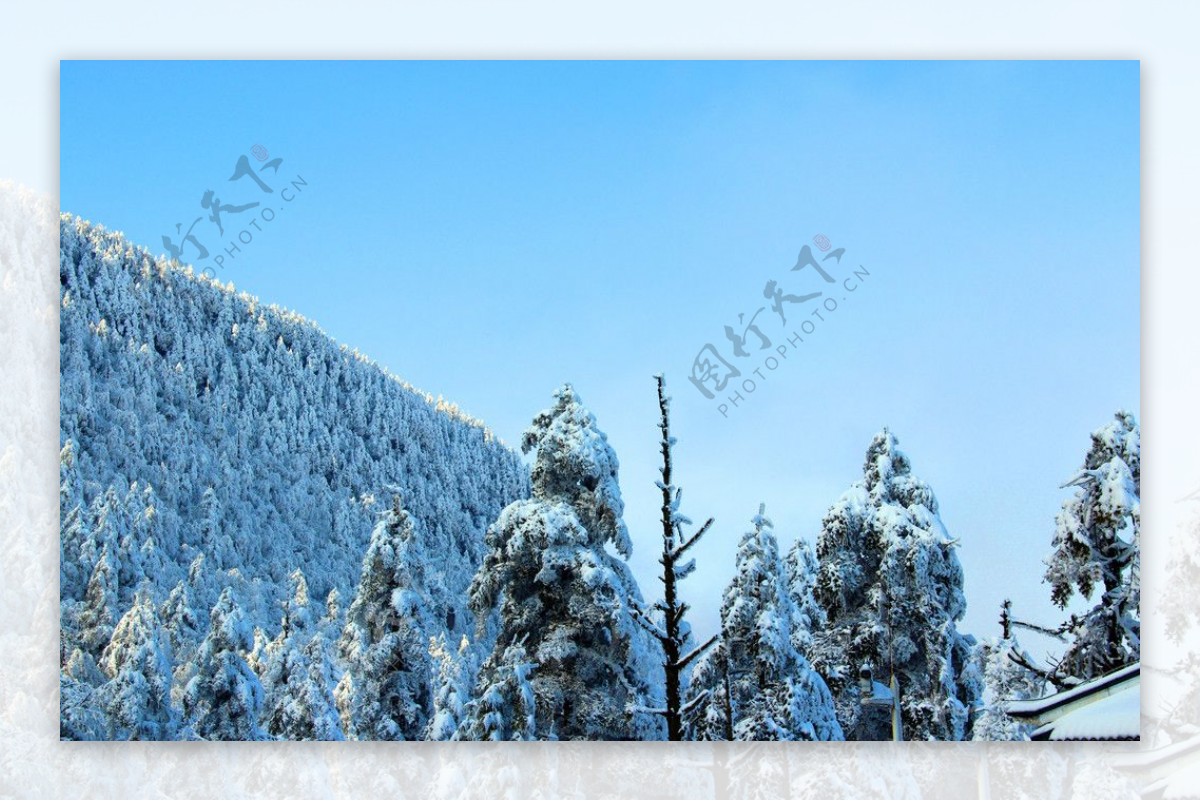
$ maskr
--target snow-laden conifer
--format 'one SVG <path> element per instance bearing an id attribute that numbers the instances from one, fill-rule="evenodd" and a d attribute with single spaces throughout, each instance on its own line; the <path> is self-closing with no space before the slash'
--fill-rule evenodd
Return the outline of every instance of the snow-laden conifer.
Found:
<path id="1" fill-rule="evenodd" d="M 721 647 L 706 656 L 693 690 L 699 706 L 700 736 L 724 739 L 731 734 L 737 740 L 843 740 L 829 688 L 795 646 L 792 640 L 794 610 L 772 526 L 762 506 L 738 546 L 734 576 L 724 594 L 721 610 Z"/>
<path id="2" fill-rule="evenodd" d="M 357 739 L 382 740 L 420 740 L 432 711 L 431 668 L 425 629 L 427 610 L 420 579 L 424 559 L 410 515 L 404 508 L 399 494 L 394 492 L 390 506 L 381 513 L 362 562 L 361 576 L 355 597 L 348 610 L 338 649 L 346 669 L 337 689 L 337 703 L 347 735 Z"/>
<path id="3" fill-rule="evenodd" d="M 625 562 L 632 548 L 624 520 L 616 454 L 570 384 L 557 390 L 553 407 L 537 415 L 522 440 L 525 452 L 534 452 L 531 499 L 510 504 L 487 532 L 488 553 L 471 587 L 471 605 L 481 617 L 498 611 L 498 632 L 494 648 L 480 669 L 475 704 L 460 729 L 465 738 L 536 730 L 538 738 L 579 739 L 656 739 L 662 736 L 662 722 L 650 711 L 658 707 L 647 677 L 661 659 L 659 644 L 634 622 L 630 603 L 641 603 L 640 592 Z M 526 677 L 535 699 L 533 727 L 512 719 L 489 725 L 482 717 L 509 714 L 526 715 L 524 707 L 510 702 L 498 709 L 488 699 L 519 680 L 512 676 Z M 522 667 L 524 659 L 537 666 L 530 671 Z"/>
<path id="4" fill-rule="evenodd" d="M 818 575 L 814 593 L 829 622 L 812 647 L 814 663 L 833 688 L 843 729 L 849 739 L 892 739 L 890 716 L 864 716 L 858 673 L 870 669 L 875 681 L 887 685 L 895 675 L 901 697 L 905 739 L 961 740 L 969 736 L 970 714 L 981 692 L 980 677 L 973 659 L 974 639 L 956 630 L 966 608 L 963 571 L 957 555 L 957 541 L 950 537 L 940 518 L 938 503 L 930 487 L 913 474 L 908 457 L 899 449 L 895 436 L 886 428 L 873 438 L 866 455 L 863 479 L 855 483 L 825 514 L 817 543 Z"/>
<path id="5" fill-rule="evenodd" d="M 1114 420 L 1092 433 L 1092 443 L 1079 472 L 1063 485 L 1075 489 L 1075 496 L 1065 501 L 1057 518 L 1052 552 L 1047 559 L 1046 581 L 1051 585 L 1053 602 L 1065 609 L 1076 593 L 1089 600 L 1095 596 L 1095 606 L 1085 614 L 1071 619 L 1064 629 L 1073 639 L 1050 678 L 1060 683 L 1091 679 L 1137 661 L 1140 657 L 1140 428 L 1134 415 L 1121 410 Z"/>

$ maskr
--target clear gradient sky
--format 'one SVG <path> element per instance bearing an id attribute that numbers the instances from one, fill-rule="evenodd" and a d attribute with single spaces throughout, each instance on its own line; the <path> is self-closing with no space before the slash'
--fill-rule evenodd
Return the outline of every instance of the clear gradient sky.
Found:
<path id="1" fill-rule="evenodd" d="M 785 548 L 797 537 L 815 538 L 824 511 L 861 473 L 865 447 L 886 424 L 938 497 L 949 533 L 960 539 L 968 602 L 964 631 L 992 637 L 1001 600 L 1012 597 L 1018 615 L 1053 623 L 1061 620 L 1040 580 L 1065 482 L 1081 462 L 1093 431 L 1121 407 L 1139 413 L 1139 63 L 1128 62 L 62 62 L 61 207 L 162 252 L 162 236 L 202 215 L 201 196 L 212 188 L 226 205 L 263 201 L 278 214 L 258 231 L 244 224 L 259 210 L 224 214 L 224 238 L 205 220 L 195 230 L 214 258 L 245 228 L 255 239 L 216 273 L 264 300 L 294 309 L 423 389 L 456 401 L 512 444 L 559 383 L 572 381 L 617 450 L 637 573 L 647 596 L 657 593 L 657 414 L 652 375 L 663 370 L 675 399 L 676 481 L 684 487 L 684 512 L 698 521 L 715 514 L 717 526 L 697 550 L 699 569 L 683 588 L 699 632 L 712 632 L 738 538 L 762 501 Z M 746 376 L 806 318 L 815 327 L 727 418 L 687 380 L 699 348 L 711 342 Z M 738 360 L 722 330 L 765 305 L 764 284 L 773 278 L 789 293 L 826 292 L 818 301 L 786 306 L 787 327 L 769 307 L 757 319 L 772 348 Z M 789 270 L 816 233 L 846 254 L 823 264 L 836 282 L 826 286 L 813 269 Z M 239 155 L 260 170 L 255 143 L 283 162 L 259 175 L 276 190 L 269 199 L 248 178 L 227 182 Z M 851 295 L 842 283 L 860 264 L 870 272 Z M 808 315 L 827 297 L 840 305 L 822 321 Z M 306 183 L 284 204 L 278 190 L 298 176 Z M 1036 655 L 1053 646 L 1026 635 Z"/>

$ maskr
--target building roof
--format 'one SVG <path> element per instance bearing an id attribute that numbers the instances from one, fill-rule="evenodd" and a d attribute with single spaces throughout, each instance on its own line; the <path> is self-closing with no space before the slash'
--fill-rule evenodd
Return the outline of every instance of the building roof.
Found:
<path id="1" fill-rule="evenodd" d="M 1140 687 L 1140 661 L 1067 690 L 1039 699 L 1010 702 L 1005 710 L 1011 717 L 1030 722 L 1043 727 L 1052 722 L 1079 709 L 1092 705 L 1102 698 L 1117 694 L 1131 686 Z"/>
<path id="2" fill-rule="evenodd" d="M 1031 737 L 1035 740 L 1069 741 L 1094 740 L 1136 740 L 1140 738 L 1140 683 L 1134 683 L 1111 695 L 1101 697 L 1089 704 L 1073 709 L 1035 731 Z"/>

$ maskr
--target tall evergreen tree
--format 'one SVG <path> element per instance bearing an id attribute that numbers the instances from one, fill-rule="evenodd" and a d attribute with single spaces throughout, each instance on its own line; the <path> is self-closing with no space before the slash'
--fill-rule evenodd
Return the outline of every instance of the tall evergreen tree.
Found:
<path id="1" fill-rule="evenodd" d="M 448 645 L 446 636 L 443 632 L 431 640 L 430 652 L 437 665 L 437 673 L 434 685 L 434 712 L 430 720 L 425 739 L 435 741 L 449 740 L 453 738 L 464 718 L 471 691 L 478 669 L 478 665 L 468 639 L 463 635 L 456 650 Z"/>
<path id="2" fill-rule="evenodd" d="M 685 618 L 689 605 L 679 597 L 679 583 L 695 570 L 695 559 L 684 560 L 684 556 L 710 528 L 713 522 L 711 517 L 691 536 L 686 536 L 682 528 L 692 522 L 680 512 L 682 489 L 674 485 L 672 452 L 676 439 L 670 435 L 669 410 L 670 398 L 666 396 L 664 376 L 656 375 L 660 422 L 662 467 L 657 485 L 661 492 L 662 553 L 659 558 L 664 595 L 653 607 L 655 615 L 647 613 L 634 602 L 633 607 L 637 620 L 662 646 L 664 657 L 662 668 L 664 675 L 665 705 L 661 712 L 666 722 L 668 739 L 673 741 L 684 740 L 684 676 L 692 662 L 716 642 L 716 635 L 693 649 L 690 627 Z"/>
<path id="3" fill-rule="evenodd" d="M 661 721 L 646 711 L 656 700 L 646 678 L 662 654 L 656 643 L 633 620 L 630 603 L 640 603 L 640 592 L 625 562 L 632 548 L 624 522 L 616 454 L 569 384 L 556 391 L 554 406 L 536 416 L 522 443 L 525 452 L 535 451 L 531 499 L 510 504 L 487 533 L 488 552 L 471 588 L 471 606 L 483 618 L 497 610 L 499 632 L 492 652 L 483 665 L 476 689 L 483 694 L 510 681 L 513 674 L 526 676 L 536 698 L 534 728 L 542 739 L 661 739 Z M 466 738 L 480 733 L 485 705 L 475 705 L 460 730 Z M 531 727 L 509 720 L 491 731 L 529 731 Z M 538 667 L 530 672 L 521 667 L 525 658 Z M 527 657 L 512 654 L 516 644 L 525 650 Z"/>
<path id="4" fill-rule="evenodd" d="M 160 611 L 173 653 L 180 659 L 189 658 L 199 639 L 204 626 L 194 606 L 195 602 L 188 580 L 181 580 L 171 591 L 164 602 Z"/>
<path id="5" fill-rule="evenodd" d="M 863 477 L 832 506 L 824 518 L 817 543 L 819 571 L 814 593 L 829 622 L 813 646 L 814 663 L 834 689 L 841 724 L 850 739 L 891 739 L 890 721 L 864 717 L 857 674 L 865 666 L 886 683 L 894 675 L 899 683 L 905 739 L 963 740 L 969 736 L 970 711 L 976 704 L 982 686 L 972 655 L 975 639 L 957 632 L 966 607 L 956 541 L 950 538 L 938 514 L 938 503 L 931 489 L 913 474 L 910 463 L 887 428 L 875 436 L 867 452 Z"/>
<path id="6" fill-rule="evenodd" d="M 1002 633 L 1000 639 L 989 639 L 980 643 L 978 651 L 984 685 L 982 710 L 974 723 L 972 738 L 978 741 L 995 741 L 1028 740 L 1031 732 L 1031 725 L 1020 722 L 1007 714 L 1008 703 L 1041 697 L 1046 683 L 1042 677 L 1028 668 L 1033 660 L 1021 647 L 1014 633 L 1010 602 L 1006 600 L 1003 605 L 1000 619 Z"/>
<path id="7" fill-rule="evenodd" d="M 423 560 L 412 519 L 403 507 L 399 492 L 395 492 L 390 506 L 379 517 L 362 563 L 362 574 L 354 600 L 349 608 L 338 649 L 347 669 L 337 689 L 337 701 L 347 735 L 364 740 L 420 740 L 432 710 L 429 657 L 423 625 L 426 612 L 420 581 Z"/>
<path id="8" fill-rule="evenodd" d="M 117 617 L 118 599 L 118 568 L 110 548 L 105 546 L 96 562 L 87 586 L 82 605 L 78 615 L 77 627 L 80 645 L 89 653 L 98 656 L 109 641 L 113 633 Z"/>
<path id="9" fill-rule="evenodd" d="M 171 653 L 168 639 L 159 622 L 148 589 L 142 589 L 136 596 L 133 605 L 119 621 L 102 657 L 101 666 L 110 679 L 98 692 L 100 706 L 105 711 L 108 739 L 129 740 L 170 740 L 175 738 L 179 722 L 179 714 L 171 699 Z"/>
<path id="10" fill-rule="evenodd" d="M 788 594 L 793 604 L 792 644 L 803 655 L 809 657 L 813 648 L 814 638 L 826 628 L 827 620 L 824 610 L 816 600 L 815 590 L 819 572 L 819 566 L 814 550 L 807 540 L 797 539 L 785 559 L 785 572 Z"/>
<path id="11" fill-rule="evenodd" d="M 277 739 L 292 741 L 313 740 L 343 740 L 342 724 L 333 694 L 334 674 L 327 640 L 319 632 L 308 638 L 295 631 L 272 653 L 263 677 L 265 691 L 264 726 Z"/>
<path id="12" fill-rule="evenodd" d="M 463 718 L 453 739 L 485 741 L 529 741 L 551 738 L 540 733 L 538 727 L 537 693 L 531 675 L 538 669 L 521 642 L 507 647 L 501 655 L 490 658 L 486 673 L 482 674 L 478 693 L 466 706 Z"/>
<path id="13" fill-rule="evenodd" d="M 83 560 L 84 545 L 90 537 L 90 528 L 83 496 L 77 460 L 77 448 L 73 440 L 67 440 L 60 451 L 60 594 L 63 599 L 79 597 L 85 586 L 91 566 Z"/>
<path id="14" fill-rule="evenodd" d="M 251 628 L 231 589 L 225 588 L 211 612 L 209 630 L 198 651 L 196 672 L 187 683 L 183 693 L 183 708 L 189 734 L 205 740 L 269 740 L 269 735 L 260 727 L 259 720 L 263 704 L 263 690 L 259 679 L 241 655 L 251 647 Z"/>
<path id="15" fill-rule="evenodd" d="M 99 701 L 98 688 L 105 683 L 107 677 L 101 672 L 91 655 L 76 647 L 60 669 L 60 739 L 78 741 L 104 740 L 108 735 L 104 711 Z"/>
<path id="16" fill-rule="evenodd" d="M 1064 610 L 1076 592 L 1089 601 L 1097 588 L 1101 591 L 1094 607 L 1085 615 L 1073 618 L 1064 628 L 1073 640 L 1049 678 L 1061 686 L 1099 676 L 1139 660 L 1140 650 L 1140 428 L 1133 414 L 1120 410 L 1114 420 L 1091 434 L 1092 443 L 1081 470 L 1063 486 L 1076 488 L 1076 494 L 1064 503 L 1057 520 L 1053 551 L 1047 559 L 1046 580 L 1051 584 L 1053 601 Z"/>
<path id="17" fill-rule="evenodd" d="M 325 638 L 316 628 L 310 606 L 307 583 L 301 569 L 290 574 L 291 596 L 282 603 L 284 613 L 279 634 L 266 652 L 262 673 L 265 700 L 263 719 L 265 727 L 276 738 L 287 740 L 341 740 L 342 736 L 339 717 L 332 694 L 332 672 Z"/>
<path id="18" fill-rule="evenodd" d="M 721 649 L 714 651 L 714 663 L 706 667 L 703 674 L 711 677 L 709 687 L 697 686 L 697 692 L 707 692 L 707 704 L 716 708 L 703 713 L 707 721 L 717 721 L 738 740 L 843 740 L 829 688 L 792 644 L 793 610 L 771 521 L 765 515 L 765 508 L 760 506 L 751 528 L 741 539 L 736 557 L 735 575 L 725 591 L 721 612 Z"/>
<path id="19" fill-rule="evenodd" d="M 309 641 L 304 650 L 304 657 L 307 668 L 306 680 L 296 694 L 303 713 L 296 717 L 304 723 L 301 732 L 305 738 L 323 741 L 339 741 L 345 738 L 332 689 L 337 683 L 337 674 L 332 653 L 333 647 L 323 633 L 318 632 Z"/>

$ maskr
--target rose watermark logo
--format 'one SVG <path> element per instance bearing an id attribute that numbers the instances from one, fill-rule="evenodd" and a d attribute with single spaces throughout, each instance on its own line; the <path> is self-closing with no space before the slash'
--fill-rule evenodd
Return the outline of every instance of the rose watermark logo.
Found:
<path id="1" fill-rule="evenodd" d="M 195 251 L 194 263 L 201 267 L 200 273 L 214 279 L 213 267 L 224 268 L 227 260 L 231 262 L 255 239 L 255 233 L 265 233 L 264 225 L 269 225 L 286 206 L 294 201 L 309 184 L 299 173 L 276 192 L 274 187 L 263 179 L 262 174 L 271 171 L 271 181 L 277 181 L 283 158 L 270 158 L 269 150 L 260 144 L 255 144 L 249 151 L 258 162 L 265 162 L 256 171 L 245 154 L 238 157 L 228 182 L 238 183 L 237 190 L 244 190 L 252 184 L 257 188 L 259 195 L 277 196 L 281 202 L 278 208 L 261 199 L 238 203 L 225 202 L 213 188 L 205 189 L 198 205 L 207 213 L 196 217 L 185 231 L 182 223 L 176 223 L 175 232 L 178 242 L 170 235 L 164 234 L 162 238 L 163 244 L 170 256 L 182 262 L 189 247 Z M 201 240 L 200 235 L 212 236 L 214 226 L 219 240 L 225 243 L 215 245 L 218 251 L 207 264 L 211 254 L 208 246 Z M 244 226 L 235 234 L 226 235 L 226 222 Z"/>
<path id="2" fill-rule="evenodd" d="M 702 347 L 692 363 L 689 380 L 708 401 L 716 401 L 716 409 L 724 417 L 737 408 L 775 371 L 828 320 L 870 276 L 870 272 L 861 265 L 839 281 L 829 270 L 840 271 L 845 248 L 836 248 L 825 234 L 817 234 L 812 241 L 823 255 L 819 261 L 809 245 L 804 245 L 791 272 L 811 271 L 805 274 L 820 276 L 822 289 L 799 294 L 790 293 L 775 279 L 767 279 L 762 295 L 769 302 L 750 313 L 742 312 L 737 315 L 737 326 L 725 325 L 724 331 L 732 356 L 728 359 L 711 341 Z M 839 300 L 830 284 L 839 285 L 845 294 Z M 797 307 L 811 303 L 817 304 L 806 315 Z M 777 315 L 779 322 L 763 330 L 762 321 L 772 321 Z"/>

